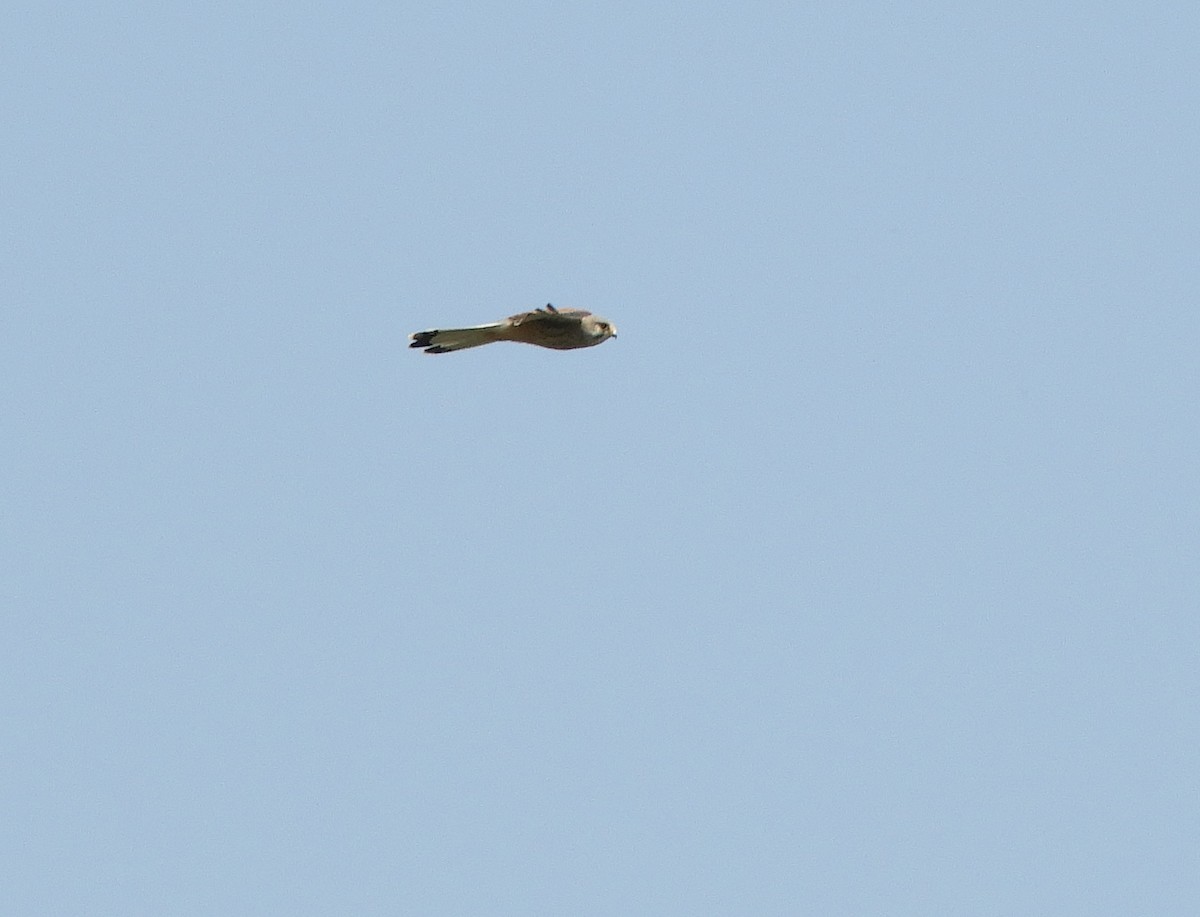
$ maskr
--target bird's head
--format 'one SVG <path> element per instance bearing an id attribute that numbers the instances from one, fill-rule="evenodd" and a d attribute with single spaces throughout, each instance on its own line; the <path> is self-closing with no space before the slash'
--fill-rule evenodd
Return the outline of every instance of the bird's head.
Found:
<path id="1" fill-rule="evenodd" d="M 588 316 L 585 320 L 584 325 L 588 333 L 595 339 L 595 343 L 600 343 L 609 338 L 617 336 L 617 329 L 612 323 L 605 319 L 598 316 Z"/>

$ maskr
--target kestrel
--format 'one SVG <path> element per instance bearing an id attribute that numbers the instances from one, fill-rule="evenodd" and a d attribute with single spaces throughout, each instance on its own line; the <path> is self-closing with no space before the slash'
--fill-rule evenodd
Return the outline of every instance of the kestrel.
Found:
<path id="1" fill-rule="evenodd" d="M 436 354 L 460 350 L 500 341 L 515 341 L 560 350 L 575 349 L 597 345 L 616 335 L 616 327 L 609 322 L 584 310 L 572 309 L 557 309 L 548 303 L 546 307 L 515 315 L 501 322 L 464 328 L 422 331 L 410 336 L 412 348 L 423 348 L 425 353 Z"/>

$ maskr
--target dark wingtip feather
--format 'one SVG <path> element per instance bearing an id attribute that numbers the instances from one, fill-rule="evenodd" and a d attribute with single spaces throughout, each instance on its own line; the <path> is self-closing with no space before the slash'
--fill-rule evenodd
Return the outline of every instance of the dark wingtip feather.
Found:
<path id="1" fill-rule="evenodd" d="M 410 348 L 423 348 L 429 346 L 433 338 L 437 333 L 437 331 L 424 331 L 411 335 L 411 339 Z"/>

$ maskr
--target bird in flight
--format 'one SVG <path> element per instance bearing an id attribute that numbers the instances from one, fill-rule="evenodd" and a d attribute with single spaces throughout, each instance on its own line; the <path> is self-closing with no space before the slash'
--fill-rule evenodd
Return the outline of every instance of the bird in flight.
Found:
<path id="1" fill-rule="evenodd" d="M 564 350 L 595 346 L 616 335 L 616 328 L 608 321 L 583 310 L 573 309 L 558 309 L 548 303 L 546 307 L 514 315 L 501 322 L 464 328 L 429 330 L 410 335 L 412 348 L 423 348 L 425 353 L 438 354 L 460 350 L 500 341 L 516 341 L 553 349 Z"/>

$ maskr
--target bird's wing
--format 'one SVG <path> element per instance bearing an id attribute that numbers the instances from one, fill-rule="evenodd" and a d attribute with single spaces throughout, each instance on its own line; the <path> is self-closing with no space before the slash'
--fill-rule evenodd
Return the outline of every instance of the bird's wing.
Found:
<path id="1" fill-rule="evenodd" d="M 560 310 L 548 303 L 545 308 L 541 308 L 511 316 L 507 321 L 514 326 L 527 325 L 531 323 L 542 323 L 547 326 L 577 326 L 584 317 L 592 313 L 584 310 L 572 309 L 564 309 Z"/>

